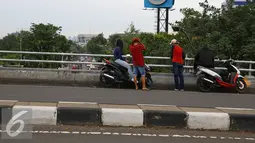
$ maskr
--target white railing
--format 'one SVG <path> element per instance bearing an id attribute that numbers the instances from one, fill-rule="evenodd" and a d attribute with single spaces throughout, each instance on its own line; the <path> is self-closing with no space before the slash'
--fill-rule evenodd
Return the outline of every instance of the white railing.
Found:
<path id="1" fill-rule="evenodd" d="M 0 53 L 11 54 L 24 54 L 43 55 L 57 55 L 62 56 L 62 60 L 61 61 L 47 60 L 41 60 L 23 59 L 8 59 L 0 58 L 0 61 L 11 62 L 28 62 L 45 63 L 49 63 L 68 64 L 88 64 L 101 65 L 105 63 L 101 62 L 87 62 L 69 61 L 64 61 L 64 56 L 79 56 L 98 57 L 113 57 L 113 55 L 97 54 L 89 54 L 71 53 L 62 53 L 44 52 L 39 52 L 21 51 L 8 51 L 0 50 Z M 244 64 L 249 64 L 249 68 L 247 69 L 241 68 L 240 71 L 245 71 L 249 73 L 249 76 L 251 76 L 253 71 L 254 73 L 255 71 L 255 69 L 252 69 L 252 65 L 255 64 L 255 61 L 246 61 L 234 60 L 235 63 Z M 170 57 L 164 57 L 148 56 L 143 57 L 146 59 L 153 59 L 170 60 Z M 154 67 L 171 67 L 171 65 L 153 64 L 148 64 L 149 66 Z M 183 66 L 187 69 L 193 69 L 193 66 L 187 65 Z M 195 59 L 186 57 L 185 61 L 192 61 Z M 214 61 L 219 62 L 223 62 L 227 60 L 219 60 L 217 59 Z M 218 69 L 226 69 L 223 67 L 215 67 Z"/>

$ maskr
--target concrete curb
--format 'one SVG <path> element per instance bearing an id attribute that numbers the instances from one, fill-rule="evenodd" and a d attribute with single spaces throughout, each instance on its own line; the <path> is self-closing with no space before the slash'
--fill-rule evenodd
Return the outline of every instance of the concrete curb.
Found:
<path id="1" fill-rule="evenodd" d="M 227 130 L 255 131 L 255 109 L 228 108 L 224 107 L 206 108 L 201 108 L 179 107 L 172 105 L 148 105 L 144 104 L 132 105 L 125 105 L 103 104 L 83 102 L 59 102 L 55 103 L 39 102 L 21 102 L 9 100 L 0 100 L 1 114 L 4 109 L 11 109 L 13 117 L 18 111 L 26 110 L 32 114 L 32 118 L 27 120 L 26 124 L 33 125 L 87 125 L 110 126 L 120 126 L 143 127 L 153 126 L 170 127 L 185 129 L 195 129 L 218 130 L 229 131 Z M 1 125 L 7 124 L 1 120 Z M 5 115 L 0 114 L 1 116 Z"/>
<path id="2" fill-rule="evenodd" d="M 99 71 L 84 71 L 78 72 L 55 70 L 49 70 L 43 69 L 45 70 L 37 69 L 31 70 L 25 69 L 12 69 L 0 68 L 0 84 L 29 84 L 36 85 L 34 84 L 43 85 L 53 85 L 76 86 L 98 87 L 102 87 L 102 86 L 99 81 Z M 154 82 L 152 89 L 167 90 L 171 89 L 172 91 L 174 88 L 174 84 L 173 75 L 169 73 L 152 73 L 152 78 Z M 185 90 L 190 91 L 197 91 L 196 82 L 196 78 L 194 75 L 190 74 L 185 74 Z M 247 93 L 255 93 L 255 80 L 254 78 L 250 78 L 252 85 L 247 91 Z M 230 92 L 230 90 L 228 89 L 215 89 L 215 91 L 220 92 Z M 133 87 L 121 87 L 124 88 L 135 88 Z M 135 85 L 130 85 L 133 86 Z"/>

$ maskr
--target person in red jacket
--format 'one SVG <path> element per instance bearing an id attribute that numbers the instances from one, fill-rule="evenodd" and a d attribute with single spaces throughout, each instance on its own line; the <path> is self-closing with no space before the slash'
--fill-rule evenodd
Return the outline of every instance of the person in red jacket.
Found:
<path id="1" fill-rule="evenodd" d="M 184 77 L 183 75 L 184 67 L 183 67 L 185 59 L 185 54 L 183 49 L 179 44 L 179 42 L 175 39 L 173 39 L 170 44 L 172 48 L 171 50 L 172 52 L 171 51 L 171 56 L 173 67 L 174 78 L 175 84 L 175 88 L 176 92 L 177 90 L 184 91 Z"/>
<path id="2" fill-rule="evenodd" d="M 145 67 L 144 69 L 145 64 L 144 60 L 143 51 L 146 50 L 145 46 L 141 43 L 139 38 L 134 38 L 129 48 L 130 48 L 130 52 L 132 56 L 133 60 L 133 67 L 134 77 L 134 81 L 136 89 L 137 90 L 138 90 L 137 79 L 138 71 L 141 75 L 142 85 L 142 90 L 149 90 L 146 88 L 145 81 Z"/>

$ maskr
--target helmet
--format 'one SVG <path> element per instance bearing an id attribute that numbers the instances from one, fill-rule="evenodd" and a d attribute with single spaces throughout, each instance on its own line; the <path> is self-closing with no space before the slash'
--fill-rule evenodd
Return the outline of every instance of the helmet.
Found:
<path id="1" fill-rule="evenodd" d="M 178 44 L 179 43 L 176 39 L 172 39 L 171 44 Z"/>
<path id="2" fill-rule="evenodd" d="M 117 39 L 116 44 L 116 46 L 122 49 L 123 47 L 123 41 L 121 39 Z"/>
<path id="3" fill-rule="evenodd" d="M 140 39 L 136 37 L 134 39 L 133 37 L 132 43 L 136 42 L 140 42 Z"/>

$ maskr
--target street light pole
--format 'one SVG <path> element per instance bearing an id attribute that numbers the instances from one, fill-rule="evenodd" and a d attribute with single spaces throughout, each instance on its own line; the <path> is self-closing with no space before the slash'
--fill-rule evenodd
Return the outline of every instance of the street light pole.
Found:
<path id="1" fill-rule="evenodd" d="M 179 31 L 185 34 L 185 35 L 189 42 L 191 42 L 191 40 L 189 36 L 186 31 L 182 28 L 178 26 L 172 26 L 174 25 L 171 26 L 174 32 L 179 32 Z M 171 25 L 170 22 L 169 25 Z"/>

